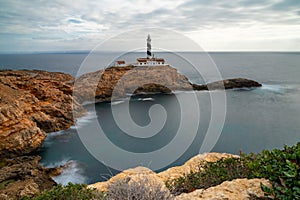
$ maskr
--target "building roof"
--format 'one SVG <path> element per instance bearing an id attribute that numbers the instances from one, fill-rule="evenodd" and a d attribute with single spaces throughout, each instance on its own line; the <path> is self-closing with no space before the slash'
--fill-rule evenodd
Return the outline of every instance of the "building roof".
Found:
<path id="1" fill-rule="evenodd" d="M 118 64 L 125 64 L 125 61 L 123 60 L 119 60 L 115 62 Z"/>
<path id="2" fill-rule="evenodd" d="M 140 62 L 146 62 L 150 59 L 146 58 L 137 58 L 137 61 Z"/>
<path id="3" fill-rule="evenodd" d="M 162 62 L 166 61 L 162 58 L 158 58 L 152 57 L 154 58 L 137 58 L 137 61 L 140 62 L 155 61 L 160 62 Z"/>

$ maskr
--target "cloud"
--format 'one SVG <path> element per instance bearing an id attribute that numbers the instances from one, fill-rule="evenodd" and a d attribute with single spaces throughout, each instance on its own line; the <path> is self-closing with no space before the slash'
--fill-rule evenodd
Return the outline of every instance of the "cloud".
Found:
<path id="1" fill-rule="evenodd" d="M 2 38 L 0 41 L 0 51 L 6 51 L 8 48 L 16 50 L 28 50 L 34 41 L 35 50 L 61 50 L 56 48 L 86 49 L 97 44 L 101 40 L 129 29 L 152 27 L 160 27 L 175 30 L 196 38 L 200 37 L 202 33 L 222 36 L 222 30 L 229 31 L 226 37 L 223 34 L 223 41 L 231 40 L 230 31 L 241 32 L 245 30 L 252 31 L 249 35 L 253 35 L 253 38 L 257 38 L 257 46 L 261 48 L 262 39 L 267 36 L 258 30 L 266 29 L 270 32 L 275 29 L 281 33 L 286 31 L 286 35 L 280 35 L 274 31 L 269 37 L 276 39 L 283 38 L 286 40 L 296 40 L 295 34 L 289 32 L 292 29 L 297 30 L 300 23 L 300 12 L 299 8 L 300 4 L 300 0 L 235 0 L 237 1 L 225 0 L 221 1 L 217 0 L 167 0 L 163 1 L 157 0 L 142 0 L 138 1 L 120 0 L 112 0 L 90 1 L 78 0 L 28 1 L 17 0 L 13 1 L 7 0 L 0 0 L 0 35 Z M 72 47 L 71 41 L 77 41 Z M 212 46 L 217 49 L 215 42 Z M 221 43 L 219 48 L 223 48 Z M 298 31 L 296 34 L 300 35 Z"/>

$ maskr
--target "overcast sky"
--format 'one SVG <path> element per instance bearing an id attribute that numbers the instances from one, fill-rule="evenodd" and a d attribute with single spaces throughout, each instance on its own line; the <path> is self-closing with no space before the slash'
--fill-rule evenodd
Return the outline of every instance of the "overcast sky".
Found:
<path id="1" fill-rule="evenodd" d="M 22 51 L 55 51 L 90 50 L 102 41 L 112 36 L 128 30 L 151 27 L 171 29 L 180 33 L 195 41 L 206 51 L 300 51 L 300 0 L 134 0 L 98 0 L 91 1 L 79 0 L 33 0 L 29 1 L 19 0 L 0 0 L 0 52 Z"/>

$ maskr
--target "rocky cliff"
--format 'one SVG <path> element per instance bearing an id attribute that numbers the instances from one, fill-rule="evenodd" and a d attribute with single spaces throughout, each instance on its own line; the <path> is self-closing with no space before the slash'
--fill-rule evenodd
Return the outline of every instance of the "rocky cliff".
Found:
<path id="1" fill-rule="evenodd" d="M 43 168 L 39 163 L 40 157 L 30 156 L 21 156 L 35 150 L 41 146 L 46 137 L 46 133 L 69 128 L 75 122 L 75 118 L 84 114 L 84 109 L 75 100 L 72 95 L 74 78 L 69 74 L 40 71 L 35 70 L 31 71 L 24 70 L 18 71 L 13 71 L 7 70 L 5 71 L 0 71 L 0 187 L 0 199 L 17 199 L 25 195 L 31 196 L 44 190 L 49 189 L 56 184 L 50 177 L 51 173 L 49 169 Z M 73 104 L 73 113 L 72 110 L 72 102 Z"/>
<path id="2" fill-rule="evenodd" d="M 73 88 L 73 84 L 74 78 L 70 75 L 59 73 L 40 71 L 31 71 L 23 70 L 21 71 L 1 71 L 0 75 L 0 153 L 1 157 L 10 157 L 25 154 L 31 152 L 40 147 L 46 136 L 46 132 L 51 132 L 69 128 L 74 123 L 74 119 L 72 109 L 72 102 L 74 102 L 74 108 L 75 117 L 80 116 L 85 110 L 72 98 Z"/>
<path id="3" fill-rule="evenodd" d="M 48 190 L 52 188 L 56 184 L 51 178 L 51 177 L 56 170 L 54 169 L 47 169 L 43 167 L 39 164 L 40 156 L 23 156 L 21 157 L 17 157 L 13 159 L 5 159 L 1 160 L 0 173 L 0 199 L 18 199 L 26 195 L 29 196 L 33 196 L 37 193 L 39 193 L 44 190 Z"/>

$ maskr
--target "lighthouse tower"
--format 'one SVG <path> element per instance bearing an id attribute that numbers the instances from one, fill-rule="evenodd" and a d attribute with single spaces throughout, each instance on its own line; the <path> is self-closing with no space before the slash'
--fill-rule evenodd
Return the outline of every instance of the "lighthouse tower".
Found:
<path id="1" fill-rule="evenodd" d="M 147 41 L 147 50 L 146 55 L 147 53 L 147 57 L 141 58 L 137 58 L 137 63 L 133 64 L 135 66 L 157 66 L 168 65 L 164 62 L 166 61 L 162 58 L 160 58 L 154 57 L 154 54 L 152 54 L 151 49 L 151 39 L 150 34 L 148 34 Z"/>
<path id="2" fill-rule="evenodd" d="M 147 41 L 147 57 L 148 59 L 152 57 L 151 48 L 151 41 L 150 34 L 148 34 Z"/>

